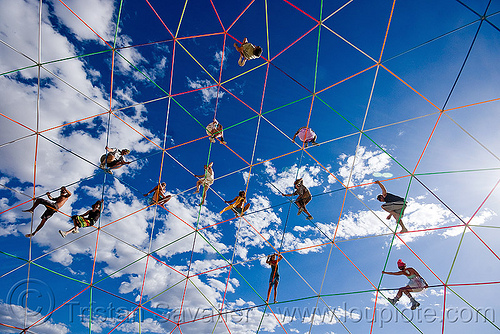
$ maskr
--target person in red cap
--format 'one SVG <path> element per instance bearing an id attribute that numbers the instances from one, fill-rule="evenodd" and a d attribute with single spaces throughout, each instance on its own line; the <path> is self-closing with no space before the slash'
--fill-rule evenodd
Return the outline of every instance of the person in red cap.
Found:
<path id="1" fill-rule="evenodd" d="M 408 284 L 404 287 L 400 288 L 397 294 L 394 298 L 388 298 L 389 302 L 394 305 L 395 305 L 402 295 L 404 293 L 410 300 L 412 302 L 411 309 L 414 310 L 421 304 L 411 296 L 410 292 L 419 292 L 428 287 L 428 285 L 415 269 L 411 268 L 406 268 L 406 265 L 400 258 L 397 263 L 398 267 L 401 270 L 397 272 L 390 272 L 382 271 L 382 274 L 395 275 L 405 275 L 409 280 Z"/>

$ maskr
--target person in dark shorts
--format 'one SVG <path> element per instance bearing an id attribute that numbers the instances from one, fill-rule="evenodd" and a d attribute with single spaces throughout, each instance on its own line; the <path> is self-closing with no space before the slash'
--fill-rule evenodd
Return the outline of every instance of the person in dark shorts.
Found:
<path id="1" fill-rule="evenodd" d="M 92 209 L 87 211 L 81 215 L 75 215 L 71 217 L 74 225 L 74 227 L 69 230 L 65 232 L 61 230 L 59 230 L 60 235 L 64 238 L 71 233 L 79 233 L 79 228 L 83 228 L 93 226 L 99 219 L 102 207 L 102 201 L 100 200 L 92 205 Z"/>
<path id="2" fill-rule="evenodd" d="M 249 43 L 247 38 L 246 37 L 240 47 L 237 43 L 234 43 L 234 46 L 239 53 L 240 53 L 240 57 L 238 61 L 239 66 L 244 66 L 247 60 L 256 59 L 260 57 L 262 53 L 262 48 L 259 46 L 255 46 L 250 43 Z"/>
<path id="3" fill-rule="evenodd" d="M 305 219 L 312 220 L 313 216 L 307 211 L 306 206 L 311 200 L 312 198 L 311 194 L 308 189 L 308 188 L 303 185 L 303 179 L 301 178 L 297 179 L 294 183 L 295 192 L 291 194 L 281 194 L 286 197 L 291 196 L 298 195 L 298 196 L 295 201 L 295 203 L 298 207 L 299 208 L 297 216 L 304 212 L 307 214 L 307 218 Z"/>
<path id="4" fill-rule="evenodd" d="M 106 146 L 105 148 L 108 153 L 101 156 L 100 161 L 100 168 L 104 168 L 107 166 L 108 169 L 120 169 L 123 165 L 127 165 L 131 163 L 124 160 L 124 156 L 129 154 L 131 150 L 125 149 L 120 150 L 116 148 L 109 148 Z"/>
<path id="5" fill-rule="evenodd" d="M 271 274 L 269 280 L 269 285 L 266 302 L 267 304 L 269 301 L 269 299 L 272 288 L 274 285 L 274 303 L 276 303 L 277 289 L 277 288 L 279 281 L 278 262 L 283 258 L 281 254 L 275 253 L 276 254 L 269 255 L 266 260 L 266 263 L 270 265 L 272 270 L 271 269 Z"/>
<path id="6" fill-rule="evenodd" d="M 34 232 L 24 235 L 28 238 L 34 236 L 44 225 L 47 220 L 65 204 L 68 199 L 72 194 L 64 186 L 60 188 L 60 195 L 54 199 L 48 191 L 46 194 L 49 200 L 44 199 L 40 198 L 36 198 L 31 208 L 23 211 L 23 212 L 27 212 L 34 213 L 34 211 L 39 204 L 44 205 L 46 208 L 45 212 L 42 214 L 40 223 L 37 227 Z"/>
<path id="7" fill-rule="evenodd" d="M 408 231 L 404 225 L 401 218 L 403 215 L 405 207 L 406 209 L 406 204 L 404 198 L 397 196 L 387 192 L 384 186 L 379 181 L 375 181 L 376 184 L 378 184 L 382 191 L 382 194 L 378 195 L 377 198 L 380 202 L 386 202 L 381 207 L 384 211 L 390 212 L 386 219 L 391 219 L 389 218 L 394 217 L 401 227 L 401 233 L 404 233 Z"/>

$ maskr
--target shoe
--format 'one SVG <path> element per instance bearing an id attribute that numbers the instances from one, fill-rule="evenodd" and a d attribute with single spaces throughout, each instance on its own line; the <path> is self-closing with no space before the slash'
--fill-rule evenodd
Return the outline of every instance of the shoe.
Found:
<path id="1" fill-rule="evenodd" d="M 319 144 L 315 142 L 311 142 L 311 144 L 315 146 L 318 145 L 319 145 Z"/>
<path id="2" fill-rule="evenodd" d="M 79 230 L 77 229 L 75 230 L 73 230 L 72 233 L 75 234 L 79 233 Z"/>
<path id="3" fill-rule="evenodd" d="M 400 233 L 405 233 L 409 231 L 405 228 L 402 228 Z"/>
<path id="4" fill-rule="evenodd" d="M 59 230 L 59 233 L 64 239 L 65 237 L 66 236 L 62 230 Z"/>
<path id="5" fill-rule="evenodd" d="M 395 298 L 388 298 L 388 301 L 393 305 L 395 305 L 396 304 L 398 300 Z"/>
<path id="6" fill-rule="evenodd" d="M 310 215 L 306 217 L 307 220 L 311 220 L 314 218 L 312 217 L 314 216 Z"/>
<path id="7" fill-rule="evenodd" d="M 297 215 L 299 215 L 303 212 L 303 208 L 299 208 L 298 211 Z"/>
<path id="8" fill-rule="evenodd" d="M 420 303 L 416 301 L 414 301 L 413 303 L 412 301 L 411 310 L 414 310 L 420 306 Z"/>

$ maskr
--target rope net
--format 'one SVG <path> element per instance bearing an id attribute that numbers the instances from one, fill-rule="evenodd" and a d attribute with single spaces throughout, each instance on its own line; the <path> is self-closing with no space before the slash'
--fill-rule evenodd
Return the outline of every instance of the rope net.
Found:
<path id="1" fill-rule="evenodd" d="M 0 40 L 5 62 L 0 68 L 5 105 L 0 112 L 3 133 L 0 148 L 5 161 L 0 164 L 3 269 L 0 274 L 6 296 L 1 298 L 0 324 L 5 332 L 40 333 L 190 333 L 323 332 L 348 333 L 397 332 L 492 332 L 500 330 L 495 320 L 499 286 L 498 225 L 494 209 L 500 183 L 498 145 L 493 135 L 500 93 L 493 68 L 498 62 L 498 21 L 499 10 L 492 1 L 472 7 L 460 1 L 444 5 L 451 18 L 436 17 L 431 4 L 404 4 L 394 0 L 365 4 L 352 0 L 340 3 L 253 0 L 229 5 L 215 0 L 166 4 L 156 1 L 96 1 L 96 9 L 75 1 L 25 2 L 26 17 L 39 30 L 30 46 L 16 40 L 14 26 L 4 25 Z M 411 313 L 407 296 L 394 306 L 388 301 L 404 283 L 400 277 L 383 276 L 382 271 L 395 271 L 399 257 L 419 272 L 430 285 L 423 293 L 413 293 L 422 306 Z M 20 210 L 50 191 L 55 198 L 63 184 L 74 194 L 34 237 L 24 238 L 39 225 L 39 211 L 25 216 Z M 404 218 L 388 220 L 378 201 L 376 179 L 408 202 Z M 56 230 L 72 228 L 70 216 L 85 212 L 98 198 L 104 202 L 101 217 L 95 225 L 61 239 Z M 278 301 L 266 303 L 270 267 L 264 262 L 271 253 L 281 253 Z M 128 165 L 116 170 L 98 168 L 105 147 L 129 148 Z M 307 208 L 314 218 L 299 213 L 290 192 L 299 177 L 313 194 Z M 217 213 L 243 189 L 251 208 L 241 217 Z M 245 37 L 265 51 L 241 67 L 233 44 L 239 46 Z M 144 198 L 143 194 L 164 181 L 171 199 L 162 205 Z M 197 178 L 212 161 L 216 181 L 193 195 Z M 318 137 L 315 146 L 291 137 L 301 127 L 313 128 Z M 210 140 L 205 127 L 216 118 L 223 126 L 223 139 Z M 400 233 L 399 220 L 403 220 L 409 232 Z"/>

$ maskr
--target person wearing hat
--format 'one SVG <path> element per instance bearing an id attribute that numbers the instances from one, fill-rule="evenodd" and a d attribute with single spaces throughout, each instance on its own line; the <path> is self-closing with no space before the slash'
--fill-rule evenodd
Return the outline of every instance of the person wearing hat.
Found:
<path id="1" fill-rule="evenodd" d="M 401 233 L 404 233 L 408 231 L 404 225 L 401 218 L 403 214 L 406 204 L 404 198 L 392 194 L 387 192 L 385 188 L 378 179 L 375 183 L 378 184 L 382 191 L 382 194 L 378 195 L 377 198 L 380 202 L 386 202 L 380 207 L 389 213 L 386 219 L 391 219 L 389 218 L 394 217 L 401 227 Z"/>
<path id="2" fill-rule="evenodd" d="M 308 189 L 308 188 L 303 185 L 303 179 L 301 178 L 297 179 L 294 183 L 295 192 L 291 194 L 281 194 L 286 197 L 291 196 L 298 195 L 298 196 L 295 201 L 295 203 L 298 207 L 299 208 L 297 216 L 298 215 L 300 215 L 304 211 L 307 215 L 306 219 L 311 220 L 313 219 L 312 215 L 307 211 L 306 206 L 311 200 L 312 198 L 311 194 Z"/>
<path id="3" fill-rule="evenodd" d="M 130 154 L 130 150 L 126 149 L 120 150 L 116 148 L 109 148 L 106 146 L 107 153 L 101 156 L 100 161 L 100 168 L 104 168 L 107 166 L 108 169 L 120 169 L 123 165 L 127 165 L 131 163 L 125 161 L 123 156 Z"/>
<path id="4" fill-rule="evenodd" d="M 411 310 L 414 310 L 421 304 L 415 300 L 409 292 L 419 292 L 428 287 L 428 285 L 415 269 L 411 268 L 406 268 L 406 264 L 400 259 L 396 262 L 399 269 L 399 272 L 390 272 L 382 271 L 382 274 L 395 275 L 405 275 L 409 280 L 408 284 L 404 287 L 400 288 L 395 298 L 388 298 L 389 302 L 394 305 L 395 305 L 402 295 L 404 293 L 410 300 L 412 304 L 411 306 Z"/>

